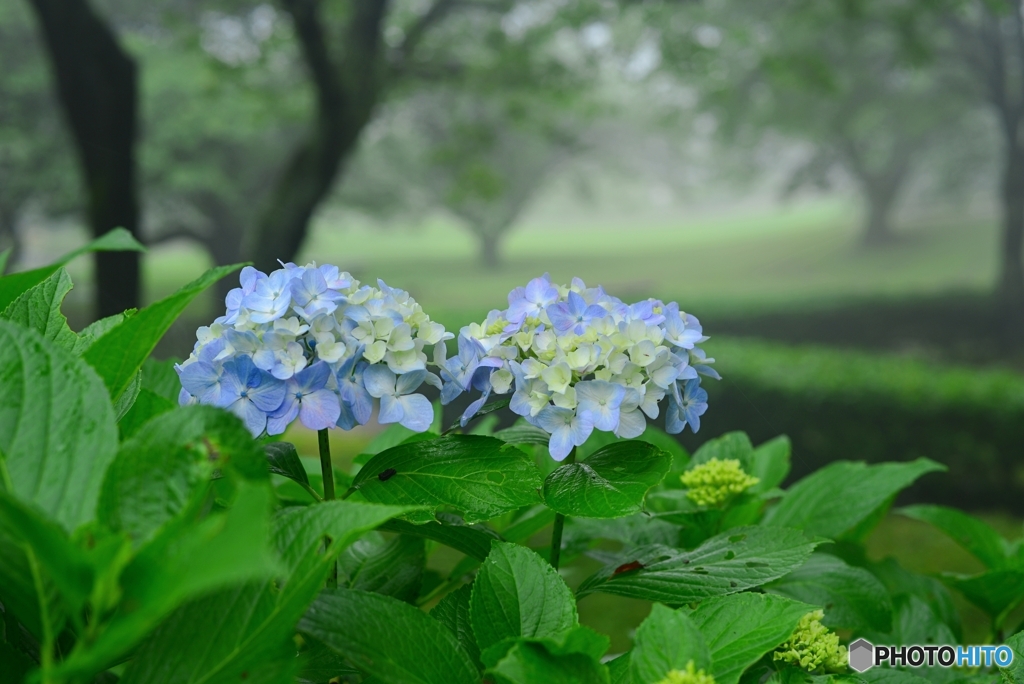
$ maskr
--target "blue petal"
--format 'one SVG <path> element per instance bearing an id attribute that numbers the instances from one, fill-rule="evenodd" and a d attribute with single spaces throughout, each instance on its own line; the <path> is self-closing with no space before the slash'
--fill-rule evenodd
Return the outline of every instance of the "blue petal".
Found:
<path id="1" fill-rule="evenodd" d="M 434 417 L 433 407 L 427 398 L 419 394 L 401 396 L 398 400 L 403 406 L 404 416 L 399 423 L 405 427 L 416 432 L 424 432 L 432 425 Z"/>

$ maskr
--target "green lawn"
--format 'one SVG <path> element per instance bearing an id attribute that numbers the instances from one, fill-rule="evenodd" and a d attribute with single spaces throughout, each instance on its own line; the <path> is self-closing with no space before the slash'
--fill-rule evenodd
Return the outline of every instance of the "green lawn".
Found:
<path id="1" fill-rule="evenodd" d="M 869 253 L 857 248 L 857 210 L 836 199 L 758 210 L 740 209 L 693 217 L 619 213 L 610 215 L 551 212 L 532 213 L 507 237 L 504 265 L 496 270 L 486 268 L 475 261 L 475 246 L 466 231 L 440 217 L 413 228 L 380 227 L 355 217 L 332 214 L 319 219 L 301 258 L 340 264 L 365 281 L 382 277 L 390 284 L 410 290 L 435 318 L 455 328 L 504 304 L 508 290 L 546 271 L 561 282 L 577 275 L 627 300 L 649 296 L 678 300 L 688 311 L 718 313 L 784 306 L 803 306 L 853 298 L 934 293 L 953 289 L 984 290 L 993 282 L 997 250 L 997 230 L 993 220 L 919 219 L 904 226 L 900 243 Z M 146 258 L 146 299 L 161 297 L 202 272 L 210 262 L 196 246 L 177 244 L 156 248 Z M 88 259 L 75 263 L 76 302 L 87 302 Z"/>

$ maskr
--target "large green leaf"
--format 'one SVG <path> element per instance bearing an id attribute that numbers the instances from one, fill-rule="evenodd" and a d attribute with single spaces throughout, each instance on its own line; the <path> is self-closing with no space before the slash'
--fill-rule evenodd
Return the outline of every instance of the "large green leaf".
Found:
<path id="1" fill-rule="evenodd" d="M 53 581 L 41 572 L 38 562 L 17 531 L 10 528 L 4 519 L 0 516 L 0 602 L 4 607 L 4 615 L 7 619 L 16 618 L 38 642 L 42 641 L 45 634 L 59 632 L 67 615 L 68 609 Z"/>
<path id="2" fill-rule="evenodd" d="M 970 577 L 945 573 L 940 577 L 944 583 L 960 592 L 970 601 L 1000 623 L 1004 617 L 1024 600 L 1024 568 L 1011 568 L 990 571 Z"/>
<path id="3" fill-rule="evenodd" d="M 118 429 L 122 440 L 126 440 L 132 437 L 150 420 L 156 416 L 169 412 L 176 408 L 177 404 L 142 387 L 131 407 L 118 422 Z"/>
<path id="4" fill-rule="evenodd" d="M 648 616 L 637 629 L 633 649 L 630 656 L 630 671 L 632 684 L 653 684 L 662 681 L 670 670 L 685 670 L 691 660 L 698 669 L 709 670 L 711 663 L 710 654 L 703 636 L 691 618 L 683 612 L 670 609 L 656 602 Z"/>
<path id="5" fill-rule="evenodd" d="M 728 432 L 706 442 L 694 453 L 691 459 L 691 467 L 705 463 L 713 459 L 724 460 L 738 460 L 746 471 L 751 470 L 754 447 L 745 432 Z"/>
<path id="6" fill-rule="evenodd" d="M 70 531 L 93 518 L 104 472 L 114 456 L 117 446 L 117 432 L 110 400 L 99 379 L 89 367 L 37 333 L 5 321 L 0 321 L 0 433 L 0 484 L 17 497 L 32 504 Z"/>
<path id="7" fill-rule="evenodd" d="M 24 292 L 45 280 L 61 267 L 76 257 L 89 252 L 98 251 L 145 251 L 144 247 L 122 228 L 117 228 L 67 254 L 55 263 L 29 271 L 25 271 L 0 277 L 0 310 L 4 309 Z"/>
<path id="8" fill-rule="evenodd" d="M 802 529 L 808 534 L 837 539 L 854 529 L 879 509 L 883 507 L 899 492 L 927 473 L 945 470 L 945 467 L 928 459 L 922 458 L 908 463 L 887 463 L 869 466 L 861 462 L 835 462 L 804 478 L 789 488 L 783 500 L 766 514 L 763 525 Z"/>
<path id="9" fill-rule="evenodd" d="M 551 637 L 567 631 L 578 623 L 575 601 L 570 590 L 554 568 L 533 551 L 520 545 L 496 541 L 492 545 L 492 550 L 483 564 L 473 585 L 470 612 L 476 641 L 482 653 L 504 639 L 519 637 Z"/>
<path id="10" fill-rule="evenodd" d="M 416 525 L 400 520 L 390 520 L 380 528 L 384 531 L 395 532 L 407 535 L 416 536 L 438 542 L 463 553 L 479 561 L 483 561 L 490 552 L 492 541 L 497 538 L 495 534 L 488 530 L 462 524 L 454 524 L 438 522 L 432 522 Z"/>
<path id="11" fill-rule="evenodd" d="M 193 493 L 201 483 L 208 483 L 215 472 L 226 475 L 230 470 L 255 480 L 267 478 L 260 449 L 239 419 L 230 413 L 212 407 L 195 405 L 182 407 L 158 416 L 146 424 L 136 436 L 124 443 L 106 475 L 98 508 L 98 518 L 111 529 L 128 533 L 137 546 L 147 542 L 164 525 L 180 514 L 192 499 Z"/>
<path id="12" fill-rule="evenodd" d="M 813 610 L 813 606 L 782 597 L 755 593 L 743 593 L 710 599 L 702 603 L 689 615 L 704 636 L 711 656 L 712 674 L 718 684 L 736 684 L 745 669 L 788 639 L 802 616 Z"/>
<path id="13" fill-rule="evenodd" d="M 66 318 L 61 311 L 61 303 L 73 286 L 70 276 L 62 266 L 42 282 L 25 291 L 5 308 L 0 317 L 36 331 L 65 350 L 74 352 L 79 338 L 69 327 Z"/>
<path id="14" fill-rule="evenodd" d="M 463 585 L 458 590 L 448 593 L 428 614 L 443 624 L 456 638 L 461 645 L 470 656 L 475 666 L 479 669 L 484 669 L 480 660 L 480 650 L 473 635 L 470 612 L 471 585 Z"/>
<path id="15" fill-rule="evenodd" d="M 140 648 L 122 678 L 123 684 L 191 684 L 238 681 L 241 673 L 254 671 L 283 657 L 294 661 L 294 647 L 281 653 L 281 647 L 290 643 L 296 624 L 321 589 L 335 559 L 361 535 L 407 509 L 399 507 L 379 506 L 347 501 L 332 501 L 321 504 L 284 510 L 275 519 L 273 538 L 283 567 L 278 580 L 267 578 L 200 598 L 175 611 Z M 325 554 L 323 550 L 323 536 L 329 536 L 333 541 Z"/>
<path id="16" fill-rule="evenodd" d="M 698 601 L 714 596 L 735 593 L 764 584 L 787 574 L 805 562 L 818 542 L 808 540 L 799 530 L 747 527 L 733 529 L 710 539 L 691 552 L 658 545 L 640 547 L 620 557 L 620 561 L 607 566 L 583 582 L 576 593 L 580 597 L 596 591 L 677 605 Z"/>
<path id="17" fill-rule="evenodd" d="M 238 269 L 242 265 L 232 265 L 211 269 L 199 278 L 183 287 L 172 295 L 143 309 L 97 340 L 85 353 L 83 358 L 96 369 L 113 397 L 120 396 L 168 328 L 195 297 L 218 280 Z"/>
<path id="18" fill-rule="evenodd" d="M 759 494 L 780 486 L 788 474 L 790 469 L 791 442 L 787 436 L 782 435 L 760 445 L 755 449 L 751 457 L 748 469 L 749 474 L 758 478 L 759 482 L 750 488 L 749 492 L 753 494 Z"/>
<path id="19" fill-rule="evenodd" d="M 120 583 L 123 593 L 119 609 L 111 621 L 87 648 L 75 651 L 56 668 L 57 676 L 72 680 L 86 678 L 118 661 L 175 609 L 192 599 L 228 586 L 269 577 L 280 568 L 269 548 L 271 495 L 268 484 L 239 486 L 233 505 L 225 511 L 211 514 L 197 520 L 190 515 L 180 516 L 164 526 L 150 542 L 143 546 L 120 575 Z"/>
<path id="20" fill-rule="evenodd" d="M 1017 633 L 1006 640 L 1005 644 L 1011 648 L 1014 655 L 1013 661 L 1009 666 L 999 669 L 1004 679 L 1010 684 L 1021 684 L 1024 680 L 1024 631 Z"/>
<path id="21" fill-rule="evenodd" d="M 399 535 L 387 540 L 377 533 L 371 533 L 358 540 L 342 553 L 338 560 L 339 570 L 339 583 L 351 589 L 376 592 L 410 602 L 417 598 L 426 561 L 426 553 L 423 538 Z"/>
<path id="22" fill-rule="evenodd" d="M 671 466 L 672 457 L 651 444 L 636 440 L 612 443 L 581 462 L 563 465 L 552 472 L 544 481 L 543 490 L 546 504 L 557 512 L 576 517 L 599 518 L 615 518 L 630 515 L 641 510 L 647 492 L 661 481 Z"/>
<path id="23" fill-rule="evenodd" d="M 767 591 L 824 608 L 823 624 L 832 628 L 846 628 L 861 632 L 867 630 L 887 632 L 891 629 L 892 617 L 892 604 L 886 588 L 876 577 L 866 570 L 851 566 L 835 556 L 823 553 L 816 553 L 801 567 L 765 587 Z"/>
<path id="24" fill-rule="evenodd" d="M 500 659 L 492 663 L 486 673 L 487 679 L 498 684 L 582 684 L 610 684 L 608 667 L 599 661 L 608 647 L 609 639 L 585 627 L 579 626 L 555 637 L 537 638 L 523 637 L 510 641 Z"/>
<path id="25" fill-rule="evenodd" d="M 1016 552 L 1015 546 L 1010 543 L 991 527 L 982 521 L 956 509 L 934 505 L 919 505 L 901 508 L 897 512 L 905 516 L 931 524 L 937 528 L 991 569 L 1007 568 L 1014 563 L 1012 557 Z"/>
<path id="26" fill-rule="evenodd" d="M 299 623 L 299 630 L 312 636 L 344 656 L 360 669 L 385 684 L 479 684 L 479 675 L 470 658 L 453 634 L 439 622 L 418 609 L 388 596 L 345 589 L 323 591 Z"/>
<path id="27" fill-rule="evenodd" d="M 451 435 L 438 439 L 399 445 L 381 452 L 364 465 L 354 480 L 353 486 L 370 502 L 401 505 L 416 504 L 433 508 L 450 507 L 459 511 L 469 523 L 482 521 L 536 502 L 541 484 L 539 472 L 533 462 L 519 449 L 491 437 L 463 435 Z M 434 521 L 434 514 L 426 510 L 409 515 L 414 522 Z"/>
<path id="28" fill-rule="evenodd" d="M 0 489 L 0 525 L 14 537 L 31 556 L 32 565 L 52 581 L 74 611 L 81 610 L 89 597 L 94 579 L 93 567 L 85 553 L 72 542 L 65 531 L 7 493 Z"/>

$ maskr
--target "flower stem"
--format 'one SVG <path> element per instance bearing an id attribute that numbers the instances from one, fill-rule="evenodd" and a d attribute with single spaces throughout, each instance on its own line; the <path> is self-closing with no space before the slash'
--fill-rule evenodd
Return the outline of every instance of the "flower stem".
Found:
<path id="1" fill-rule="evenodd" d="M 318 433 L 318 438 L 324 493 L 324 501 L 331 501 L 335 499 L 335 487 L 329 440 L 329 435 L 327 429 L 320 429 Z M 329 588 L 337 588 L 337 559 L 332 563 L 332 569 L 325 585 Z M 325 552 L 329 552 L 330 539 L 329 537 L 325 539 Z"/>
<path id="2" fill-rule="evenodd" d="M 330 501 L 335 499 L 335 487 L 330 450 L 328 429 L 320 429 L 318 433 L 319 451 L 322 471 L 324 492 L 324 500 Z"/>
<path id="3" fill-rule="evenodd" d="M 560 513 L 556 513 L 552 534 L 550 556 L 549 556 L 551 565 L 557 570 L 559 568 L 563 530 L 566 517 Z M 571 464 L 575 462 L 576 450 L 574 447 L 563 463 L 566 464 Z"/>

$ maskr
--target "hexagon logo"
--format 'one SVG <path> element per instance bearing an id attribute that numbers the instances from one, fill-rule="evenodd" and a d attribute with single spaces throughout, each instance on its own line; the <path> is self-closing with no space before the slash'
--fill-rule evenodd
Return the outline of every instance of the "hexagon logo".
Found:
<path id="1" fill-rule="evenodd" d="M 849 666 L 858 673 L 862 673 L 874 666 L 873 657 L 874 646 L 871 643 L 862 638 L 851 643 L 848 648 Z"/>

